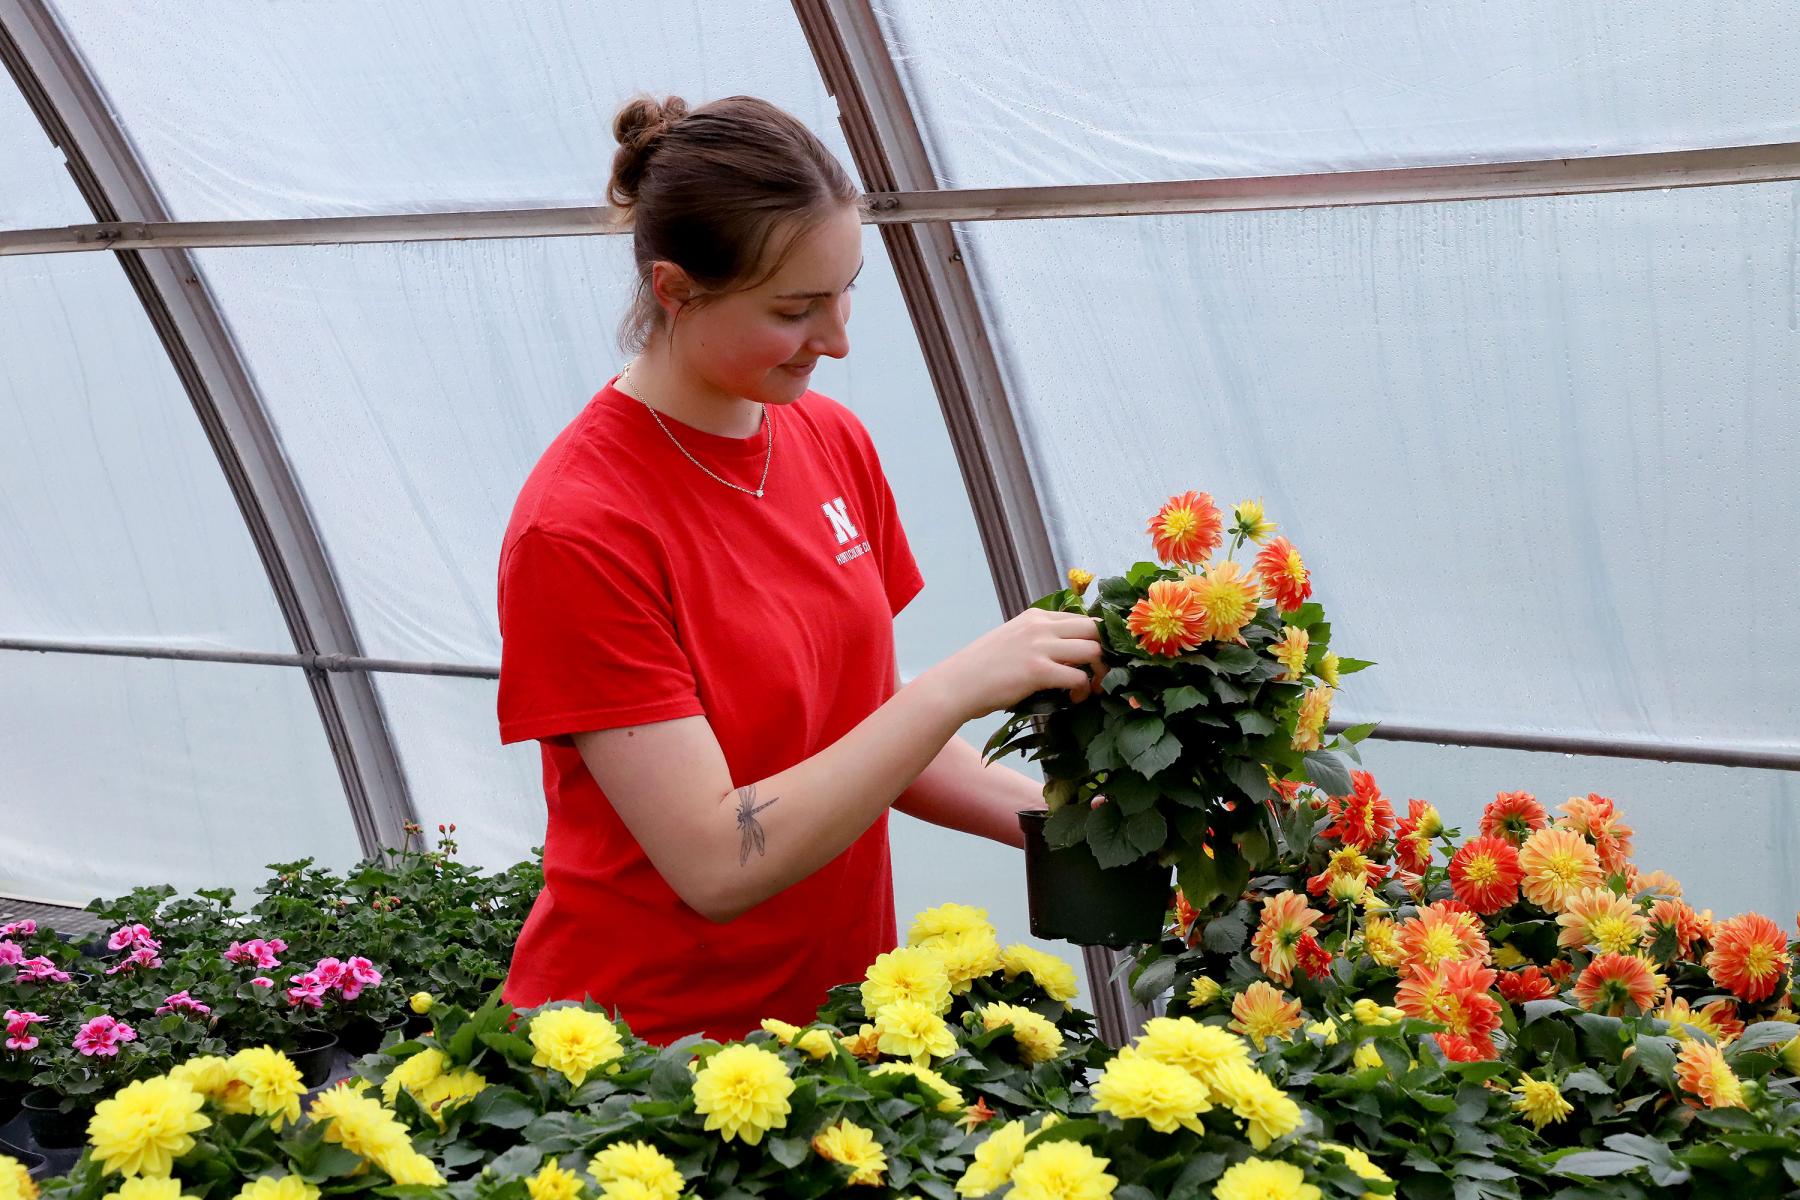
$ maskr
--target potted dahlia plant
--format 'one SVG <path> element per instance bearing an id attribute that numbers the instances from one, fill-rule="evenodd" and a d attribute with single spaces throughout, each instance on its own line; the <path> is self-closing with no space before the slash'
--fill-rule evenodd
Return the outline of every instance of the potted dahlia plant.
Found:
<path id="1" fill-rule="evenodd" d="M 1170 498 L 1148 523 L 1156 558 L 1099 581 L 1095 598 L 1086 598 L 1094 576 L 1072 569 L 1068 586 L 1037 601 L 1035 607 L 1087 614 L 1099 624 L 1104 657 L 1096 692 L 1077 705 L 1063 691 L 1038 693 L 1018 705 L 985 748 L 988 761 L 1020 751 L 1042 766 L 1048 811 L 1023 813 L 1033 933 L 1082 943 L 1118 946 L 1156 939 L 1168 904 L 1171 866 L 1188 904 L 1201 913 L 1239 893 L 1253 872 L 1272 862 L 1283 833 L 1272 796 L 1307 782 L 1336 795 L 1350 791 L 1349 757 L 1373 724 L 1327 736 L 1325 726 L 1340 678 L 1372 664 L 1333 653 L 1330 627 L 1298 550 L 1266 518 L 1260 500 L 1237 504 L 1229 528 L 1209 494 L 1190 491 Z M 1248 563 L 1235 558 L 1247 542 L 1261 548 Z"/>

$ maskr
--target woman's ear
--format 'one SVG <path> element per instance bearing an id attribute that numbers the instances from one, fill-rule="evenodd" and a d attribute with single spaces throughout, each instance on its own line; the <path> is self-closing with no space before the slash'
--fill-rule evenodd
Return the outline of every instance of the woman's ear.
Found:
<path id="1" fill-rule="evenodd" d="M 676 264 L 665 260 L 658 260 L 652 265 L 651 288 L 657 303 L 671 323 L 682 307 L 694 297 L 696 289 L 691 278 L 686 271 Z"/>

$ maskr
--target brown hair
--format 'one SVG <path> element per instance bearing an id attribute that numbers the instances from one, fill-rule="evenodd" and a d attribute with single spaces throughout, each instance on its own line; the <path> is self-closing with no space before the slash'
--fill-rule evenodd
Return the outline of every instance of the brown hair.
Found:
<path id="1" fill-rule="evenodd" d="M 689 305 L 758 286 L 776 273 L 804 229 L 840 205 L 862 203 L 861 191 L 819 139 L 793 116 L 766 101 L 748 96 L 727 97 L 690 110 L 683 99 L 638 96 L 627 102 L 614 117 L 615 151 L 606 196 L 632 226 L 638 280 L 636 293 L 618 332 L 621 348 L 635 354 L 666 321 L 650 285 L 654 262 L 671 261 L 690 274 L 701 292 Z"/>

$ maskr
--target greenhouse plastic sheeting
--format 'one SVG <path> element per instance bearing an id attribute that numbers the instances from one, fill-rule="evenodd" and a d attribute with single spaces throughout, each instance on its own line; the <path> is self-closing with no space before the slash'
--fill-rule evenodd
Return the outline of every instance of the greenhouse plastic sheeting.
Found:
<path id="1" fill-rule="evenodd" d="M 316 0 L 290 5 L 248 5 L 229 0 L 120 4 L 110 0 L 58 0 L 53 6 L 106 89 L 110 103 L 141 154 L 173 217 L 184 220 L 342 215 L 347 213 L 598 204 L 610 171 L 613 113 L 637 89 L 701 100 L 736 94 L 764 96 L 803 119 L 848 163 L 834 111 L 787 0 L 551 2 L 498 4 L 483 0 Z"/>
<path id="2" fill-rule="evenodd" d="M 1800 391 L 1793 238 L 1800 187 L 1782 184 L 1608 196 L 1264 214 L 975 226 L 968 230 L 1001 333 L 1058 549 L 1070 562 L 1098 569 L 1149 554 L 1142 523 L 1171 490 L 1206 489 L 1224 503 L 1259 494 L 1306 557 L 1334 623 L 1334 649 L 1381 665 L 1346 681 L 1340 712 L 1401 722 L 1784 744 L 1800 722 L 1800 697 L 1752 680 L 1754 648 L 1780 645 L 1800 583 L 1800 481 L 1793 399 Z"/>
<path id="3" fill-rule="evenodd" d="M 60 153 L 46 138 L 41 126 L 9 80 L 0 80 L 0 164 L 4 164 L 4 176 L 0 176 L 0 230 L 60 225 L 91 220 L 91 215 L 66 172 Z"/>
<path id="4" fill-rule="evenodd" d="M 357 858 L 357 837 L 310 692 L 299 670 L 225 664 L 0 652 L 0 786 L 6 823 L 4 855 L 0 855 L 0 895 L 78 905 L 147 884 L 168 883 L 182 889 L 229 886 L 245 891 L 266 878 L 265 864 L 311 857 L 340 868 Z"/>
<path id="5" fill-rule="evenodd" d="M 1108 3 L 970 4 L 960 0 L 877 0 L 876 5 L 945 187 L 989 187 L 1248 176 L 1574 157 L 1800 140 L 1800 79 L 1792 50 L 1800 40 L 1800 7 L 1757 0 L 1695 5 L 1678 0 L 1650 0 L 1626 8 L 1548 0 L 1449 5 L 1421 0 L 1310 0 L 1282 5 L 1134 0 Z"/>

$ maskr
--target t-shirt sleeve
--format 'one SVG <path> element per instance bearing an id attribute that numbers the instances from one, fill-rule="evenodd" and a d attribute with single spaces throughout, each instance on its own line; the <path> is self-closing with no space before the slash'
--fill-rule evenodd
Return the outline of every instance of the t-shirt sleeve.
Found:
<path id="1" fill-rule="evenodd" d="M 576 537 L 530 528 L 511 544 L 500 566 L 499 609 L 502 646 L 497 708 L 502 743 L 566 737 L 576 733 L 699 715 L 703 712 L 689 660 L 678 640 L 664 573 L 647 536 Z"/>
<path id="2" fill-rule="evenodd" d="M 867 491 L 864 508 L 875 515 L 875 527 L 872 531 L 871 544 L 880 568 L 891 613 L 897 616 L 923 588 L 924 582 L 899 516 L 896 501 L 871 438 L 866 429 L 854 415 L 844 409 L 858 453 L 862 457 Z"/>

